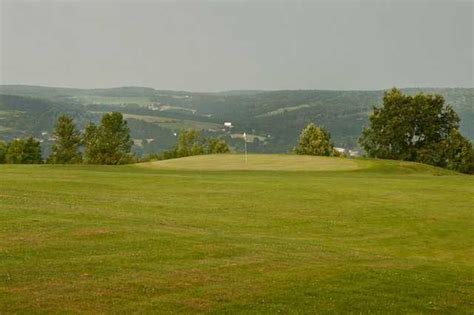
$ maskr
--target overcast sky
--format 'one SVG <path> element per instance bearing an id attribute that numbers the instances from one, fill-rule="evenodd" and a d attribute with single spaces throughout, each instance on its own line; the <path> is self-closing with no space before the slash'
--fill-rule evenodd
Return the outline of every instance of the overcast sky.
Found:
<path id="1" fill-rule="evenodd" d="M 0 84 L 27 84 L 68 87 L 95 88 L 123 86 L 145 86 L 161 89 L 200 91 L 213 91 L 237 89 L 381 89 L 392 87 L 473 87 L 474 60 L 473 15 L 474 0 L 462 1 L 278 1 L 252 2 L 228 1 L 98 1 L 12 1 L 0 0 L 1 19 L 0 26 Z"/>

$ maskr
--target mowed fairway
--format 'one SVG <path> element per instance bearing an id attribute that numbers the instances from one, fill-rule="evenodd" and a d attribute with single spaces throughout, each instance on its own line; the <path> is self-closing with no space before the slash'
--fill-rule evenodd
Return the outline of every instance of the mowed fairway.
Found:
<path id="1" fill-rule="evenodd" d="M 249 156 L 249 164 L 241 166 L 243 155 L 205 156 L 131 166 L 54 166 L 0 165 L 0 313 L 21 312 L 56 312 L 91 313 L 115 312 L 158 313 L 349 313 L 439 313 L 468 314 L 473 312 L 474 177 L 411 163 L 284 156 Z"/>

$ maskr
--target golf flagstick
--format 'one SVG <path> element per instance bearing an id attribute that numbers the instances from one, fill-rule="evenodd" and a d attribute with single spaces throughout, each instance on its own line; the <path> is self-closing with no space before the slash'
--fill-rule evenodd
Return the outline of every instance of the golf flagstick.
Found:
<path id="1" fill-rule="evenodd" d="M 245 132 L 243 133 L 244 145 L 245 159 L 245 163 L 247 163 L 247 143 L 246 138 L 246 134 Z"/>

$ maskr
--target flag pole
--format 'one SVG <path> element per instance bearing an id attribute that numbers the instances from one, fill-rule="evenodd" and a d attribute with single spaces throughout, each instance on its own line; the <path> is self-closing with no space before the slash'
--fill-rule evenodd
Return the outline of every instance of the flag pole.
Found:
<path id="1" fill-rule="evenodd" d="M 247 156 L 247 143 L 246 138 L 246 134 L 244 131 L 243 137 L 244 141 L 244 146 L 245 158 L 245 162 L 246 164 L 248 159 Z"/>

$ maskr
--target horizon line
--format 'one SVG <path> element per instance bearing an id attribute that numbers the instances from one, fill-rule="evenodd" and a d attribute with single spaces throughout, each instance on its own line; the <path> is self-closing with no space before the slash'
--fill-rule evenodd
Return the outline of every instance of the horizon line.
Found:
<path id="1" fill-rule="evenodd" d="M 264 93 L 267 92 L 290 91 L 338 91 L 355 92 L 359 91 L 366 92 L 371 92 L 386 91 L 395 88 L 402 90 L 413 89 L 474 89 L 474 86 L 470 87 L 462 86 L 449 87 L 445 86 L 441 87 L 429 86 L 421 86 L 401 87 L 393 86 L 385 88 L 373 89 L 349 89 L 315 88 L 305 88 L 293 89 L 289 88 L 279 89 L 238 89 L 240 88 L 226 90 L 204 91 L 199 91 L 176 89 L 160 89 L 147 86 L 135 85 L 129 85 L 106 87 L 89 88 L 65 86 L 55 86 L 31 84 L 6 84 L 0 83 L 0 87 L 9 86 L 33 87 L 38 88 L 68 89 L 74 90 L 107 90 L 127 88 L 138 88 L 151 89 L 155 91 L 183 92 L 201 94 L 213 94 L 239 92 L 260 92 Z"/>

